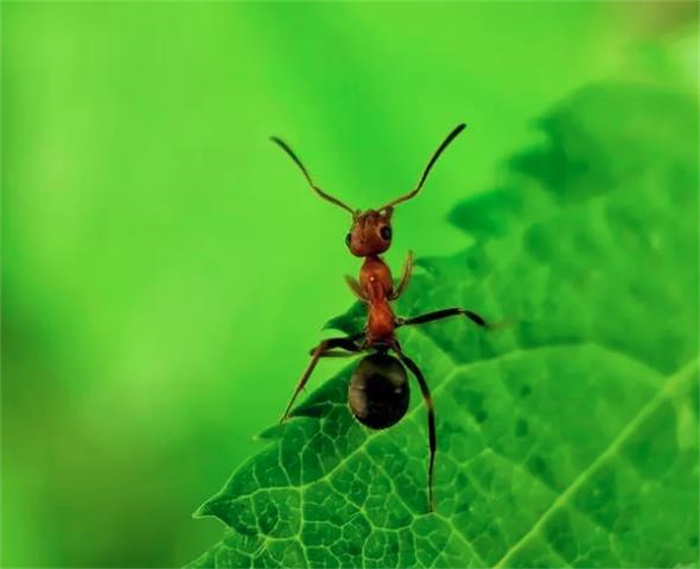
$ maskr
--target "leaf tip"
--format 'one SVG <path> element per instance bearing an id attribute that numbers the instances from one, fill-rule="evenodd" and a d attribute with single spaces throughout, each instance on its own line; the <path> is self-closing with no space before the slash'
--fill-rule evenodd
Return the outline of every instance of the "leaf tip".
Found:
<path id="1" fill-rule="evenodd" d="M 192 519 L 200 519 L 208 517 L 215 515 L 211 505 L 212 501 L 210 498 L 196 509 L 192 514 Z"/>

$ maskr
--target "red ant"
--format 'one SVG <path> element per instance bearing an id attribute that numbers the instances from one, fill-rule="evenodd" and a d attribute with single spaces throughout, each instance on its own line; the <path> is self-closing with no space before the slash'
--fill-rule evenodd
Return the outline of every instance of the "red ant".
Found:
<path id="1" fill-rule="evenodd" d="M 405 291 L 412 272 L 412 253 L 408 253 L 400 282 L 395 288 L 390 269 L 380 256 L 390 248 L 392 236 L 391 217 L 395 206 L 414 197 L 420 190 L 433 166 L 443 151 L 465 128 L 466 124 L 459 124 L 446 138 L 431 157 L 415 189 L 376 210 L 354 210 L 317 187 L 302 162 L 286 143 L 276 137 L 271 137 L 292 159 L 301 170 L 309 184 L 322 198 L 348 211 L 354 220 L 346 237 L 346 244 L 353 255 L 364 258 L 358 281 L 350 277 L 345 277 L 354 294 L 369 306 L 365 332 L 351 336 L 325 339 L 311 351 L 312 359 L 298 383 L 281 421 L 285 421 L 297 396 L 303 389 L 321 357 L 352 355 L 372 350 L 372 354 L 363 358 L 356 367 L 350 380 L 348 402 L 351 412 L 360 423 L 374 430 L 387 428 L 397 423 L 406 413 L 409 403 L 409 385 L 404 365 L 416 376 L 427 408 L 430 456 L 428 470 L 428 488 L 429 510 L 433 510 L 433 475 L 436 447 L 435 416 L 432 398 L 427 382 L 415 362 L 404 354 L 393 331 L 398 327 L 425 323 L 451 316 L 464 315 L 481 328 L 490 326 L 480 315 L 462 308 L 449 308 L 406 319 L 395 316 L 390 304 Z M 392 350 L 399 358 L 388 355 Z"/>

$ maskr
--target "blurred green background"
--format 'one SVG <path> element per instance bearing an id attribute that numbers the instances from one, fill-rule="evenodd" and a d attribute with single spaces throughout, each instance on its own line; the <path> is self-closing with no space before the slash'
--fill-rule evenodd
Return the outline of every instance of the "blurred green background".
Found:
<path id="1" fill-rule="evenodd" d="M 581 86 L 621 73 L 635 74 L 629 60 L 661 65 L 658 53 L 670 48 L 680 69 L 697 66 L 697 3 L 636 2 L 546 3 L 168 3 L 2 2 L 2 567 L 179 567 L 220 538 L 221 528 L 214 520 L 191 520 L 191 511 L 220 488 L 235 467 L 256 448 L 254 435 L 278 419 L 324 321 L 346 309 L 352 300 L 341 276 L 356 273 L 359 263 L 344 248 L 348 215 L 315 197 L 287 157 L 267 141 L 270 134 L 280 134 L 296 148 L 322 187 L 357 208 L 375 206 L 410 188 L 436 145 L 455 124 L 465 120 L 471 127 L 444 156 L 420 199 L 398 211 L 390 264 L 396 268 L 409 248 L 419 255 L 446 255 L 465 247 L 465 236 L 444 221 L 456 201 L 484 190 L 498 180 L 499 164 L 511 153 L 538 140 L 531 122 L 552 104 Z"/>

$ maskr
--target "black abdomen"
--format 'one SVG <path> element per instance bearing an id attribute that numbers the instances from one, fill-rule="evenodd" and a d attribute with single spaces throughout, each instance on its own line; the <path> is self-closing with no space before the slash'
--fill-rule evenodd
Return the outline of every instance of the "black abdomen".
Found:
<path id="1" fill-rule="evenodd" d="M 384 429 L 397 423 L 405 414 L 409 406 L 410 394 L 406 371 L 400 361 L 393 357 L 386 354 L 375 353 L 362 359 L 357 366 L 350 381 L 348 396 L 348 402 L 351 410 L 359 422 L 372 429 Z"/>

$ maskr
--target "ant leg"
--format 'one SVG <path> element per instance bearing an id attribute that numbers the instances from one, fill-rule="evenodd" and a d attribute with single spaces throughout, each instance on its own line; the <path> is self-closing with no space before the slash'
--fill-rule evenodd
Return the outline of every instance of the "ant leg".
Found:
<path id="1" fill-rule="evenodd" d="M 393 348 L 399 358 L 409 369 L 415 376 L 419 384 L 424 399 L 428 414 L 429 453 L 428 482 L 428 491 L 429 511 L 434 511 L 433 482 L 433 474 L 436 450 L 437 445 L 436 440 L 435 415 L 433 402 L 429 387 L 422 373 L 414 361 L 404 354 L 396 342 Z"/>
<path id="2" fill-rule="evenodd" d="M 303 389 L 321 357 L 326 353 L 336 348 L 340 348 L 352 352 L 358 352 L 362 349 L 350 338 L 330 338 L 322 341 L 313 351 L 311 361 L 297 384 L 293 396 L 288 404 L 282 417 L 280 423 L 284 422 L 288 417 L 290 411 L 298 395 Z"/>
<path id="3" fill-rule="evenodd" d="M 345 277 L 346 282 L 352 291 L 355 296 L 361 301 L 365 303 L 369 302 L 368 301 L 368 297 L 363 290 L 359 282 L 354 278 L 350 276 Z"/>
<path id="4" fill-rule="evenodd" d="M 363 350 L 363 346 L 357 343 L 358 341 L 367 335 L 363 332 L 344 338 L 336 338 L 328 339 L 338 343 L 328 348 L 329 350 L 333 348 L 339 348 L 350 352 L 357 353 Z M 320 345 L 309 350 L 309 355 L 313 356 Z M 321 357 L 325 357 L 324 353 Z"/>
<path id="5" fill-rule="evenodd" d="M 335 350 L 331 350 L 323 353 L 320 357 L 323 358 L 334 358 L 353 357 L 357 355 L 356 353 L 352 352 L 346 352 Z"/>
<path id="6" fill-rule="evenodd" d="M 413 265 L 413 254 L 410 250 L 407 255 L 406 259 L 404 263 L 402 277 L 397 287 L 391 296 L 391 300 L 397 300 L 406 289 L 408 285 L 412 273 Z"/>
<path id="7" fill-rule="evenodd" d="M 449 308 L 435 311 L 411 318 L 403 319 L 399 319 L 397 323 L 397 327 L 408 325 L 412 325 L 421 324 L 453 316 L 463 315 L 470 319 L 472 322 L 481 327 L 489 328 L 493 325 L 489 323 L 486 320 L 476 313 L 462 308 Z"/>

